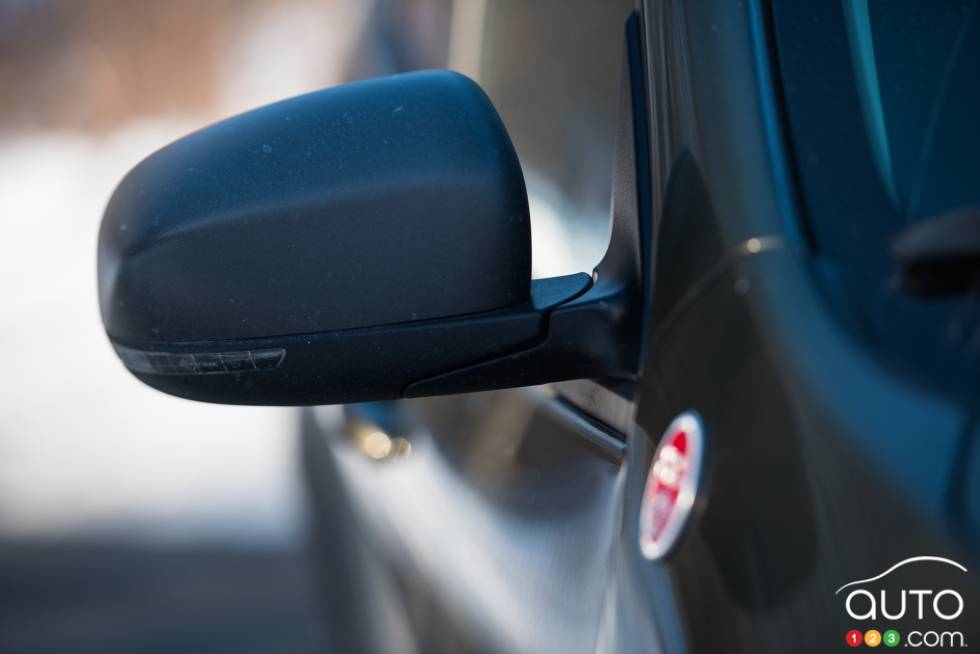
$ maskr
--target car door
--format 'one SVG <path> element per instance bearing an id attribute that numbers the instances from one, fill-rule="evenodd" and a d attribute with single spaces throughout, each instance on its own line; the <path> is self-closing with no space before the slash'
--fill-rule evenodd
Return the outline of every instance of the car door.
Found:
<path id="1" fill-rule="evenodd" d="M 366 567 L 374 568 L 372 596 L 364 605 L 374 607 L 377 619 L 372 625 L 376 646 L 384 651 L 408 651 L 407 642 L 424 652 L 453 651 L 588 651 L 593 649 L 611 568 L 611 554 L 619 534 L 624 476 L 622 435 L 579 411 L 565 400 L 540 388 L 413 401 L 406 406 L 361 407 L 347 412 L 346 432 L 376 433 L 392 412 L 399 411 L 402 430 L 384 432 L 406 442 L 401 454 L 376 460 L 357 447 L 335 447 L 336 464 L 362 533 Z M 378 607 L 389 604 L 388 617 Z"/>
<path id="2" fill-rule="evenodd" d="M 922 297 L 905 287 L 889 244 L 907 225 L 932 218 L 913 212 L 883 228 L 895 209 L 886 209 L 853 76 L 866 55 L 849 40 L 846 16 L 852 3 L 648 2 L 644 18 L 650 84 L 653 163 L 670 173 L 653 181 L 658 217 L 656 280 L 647 364 L 638 393 L 636 422 L 654 440 L 678 412 L 693 409 L 702 417 L 708 460 L 693 518 L 673 556 L 652 564 L 639 561 L 627 537 L 617 577 L 623 600 L 635 613 L 655 615 L 662 634 L 678 633 L 689 651 L 831 651 L 869 644 L 920 646 L 924 632 L 970 646 L 976 641 L 976 548 L 965 509 L 965 452 L 975 451 L 972 403 L 961 394 L 975 385 L 976 363 L 960 343 L 934 337 L 951 324 L 974 325 L 968 296 Z M 869 3 L 885 53 L 878 55 L 879 72 L 907 85 L 907 62 L 886 50 L 939 48 L 944 57 L 907 56 L 925 68 L 945 60 L 951 86 L 976 57 L 948 58 L 956 39 L 937 39 L 936 33 L 970 34 L 961 6 Z M 932 197 L 955 198 L 954 188 L 969 196 L 976 169 L 951 156 L 932 158 Z M 896 611 L 904 589 L 957 593 L 964 613 L 948 620 L 925 611 Z M 650 453 L 645 439 L 629 439 L 628 489 L 637 488 Z M 853 611 L 841 589 L 856 582 L 875 598 L 877 612 Z M 628 634 L 635 618 L 617 613 L 617 650 L 642 650 Z M 973 132 L 962 123 L 960 136 L 945 143 L 951 153 Z M 975 102 L 975 93 L 963 88 L 952 107 Z M 634 512 L 638 491 L 627 491 L 626 516 Z M 924 129 L 921 123 L 902 136 L 912 139 Z M 955 110 L 941 124 L 952 130 Z"/>

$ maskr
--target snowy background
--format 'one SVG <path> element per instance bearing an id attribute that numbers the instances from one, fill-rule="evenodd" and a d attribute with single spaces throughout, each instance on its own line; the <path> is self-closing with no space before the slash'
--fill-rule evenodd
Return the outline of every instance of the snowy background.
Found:
<path id="1" fill-rule="evenodd" d="M 117 182 L 139 159 L 196 128 L 253 107 L 352 79 L 418 68 L 453 66 L 484 84 L 510 128 L 525 168 L 531 204 L 534 277 L 589 271 L 605 250 L 612 124 L 621 17 L 613 15 L 609 32 L 617 42 L 605 56 L 581 49 L 574 25 L 593 31 L 597 20 L 574 16 L 573 7 L 606 17 L 605 4 L 591 0 L 508 1 L 460 0 L 172 0 L 0 0 L 0 291 L 4 300 L 0 315 L 0 629 L 0 652 L 257 651 L 308 651 L 315 646 L 315 614 L 304 547 L 305 506 L 297 451 L 298 413 L 295 409 L 211 406 L 166 396 L 134 380 L 117 360 L 101 328 L 96 289 L 96 243 L 101 214 Z M 584 61 L 541 76 L 561 42 Z M 489 40 L 482 34 L 490 7 L 502 32 Z M 557 91 L 539 88 L 543 79 L 558 85 Z M 604 89 L 594 94 L 589 79 Z"/>
<path id="2" fill-rule="evenodd" d="M 5 536 L 111 535 L 169 541 L 212 540 L 279 542 L 294 538 L 298 519 L 294 412 L 286 409 L 214 406 L 170 397 L 136 382 L 115 358 L 102 329 L 97 300 L 95 255 L 100 216 L 115 185 L 131 166 L 154 150 L 216 118 L 342 81 L 344 59 L 360 19 L 356 4 L 296 2 L 253 6 L 247 16 L 240 16 L 218 62 L 220 81 L 211 110 L 185 114 L 140 115 L 100 130 L 35 126 L 0 133 L 0 207 L 6 247 L 0 262 L 0 282 L 6 299 L 0 323 L 0 346 L 7 354 L 0 380 L 0 532 Z"/>

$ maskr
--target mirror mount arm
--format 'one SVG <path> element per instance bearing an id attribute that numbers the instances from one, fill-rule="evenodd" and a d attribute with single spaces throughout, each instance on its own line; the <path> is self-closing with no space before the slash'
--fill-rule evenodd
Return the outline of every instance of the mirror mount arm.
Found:
<path id="1" fill-rule="evenodd" d="M 523 349 L 412 383 L 405 390 L 404 397 L 417 397 L 481 391 L 499 388 L 527 386 L 581 378 L 598 378 L 635 381 L 634 367 L 636 358 L 632 325 L 631 307 L 636 307 L 634 287 L 597 282 L 593 284 L 586 274 L 579 275 L 590 283 L 587 290 L 541 313 L 543 336 L 539 342 Z"/>
<path id="2" fill-rule="evenodd" d="M 652 215 L 650 152 L 646 110 L 647 102 L 641 50 L 642 46 L 638 15 L 634 11 L 626 23 L 626 47 L 621 85 L 612 188 L 612 227 L 609 248 L 594 272 L 588 289 L 567 298 L 543 314 L 545 337 L 534 346 L 410 384 L 405 391 L 406 398 L 533 385 L 573 379 L 589 378 L 625 383 L 627 389 L 637 380 L 645 353 L 645 337 L 652 298 Z M 531 286 L 546 283 L 553 280 L 538 280 Z M 617 384 L 617 392 L 622 392 L 623 384 Z"/>

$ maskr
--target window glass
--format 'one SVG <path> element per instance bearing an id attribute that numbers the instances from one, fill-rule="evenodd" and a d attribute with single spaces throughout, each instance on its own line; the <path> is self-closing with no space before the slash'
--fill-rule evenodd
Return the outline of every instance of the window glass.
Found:
<path id="1" fill-rule="evenodd" d="M 970 292 L 923 298 L 902 290 L 901 271 L 890 250 L 894 239 L 912 224 L 980 204 L 980 23 L 976 0 L 846 0 L 814 3 L 774 0 L 771 5 L 778 77 L 788 127 L 787 142 L 798 182 L 800 216 L 812 250 L 815 278 L 840 319 L 885 363 L 926 381 L 962 391 L 975 383 L 980 365 L 980 304 Z"/>
<path id="2" fill-rule="evenodd" d="M 923 2 L 919 0 L 844 0 L 843 5 L 852 65 L 867 135 L 879 178 L 897 212 L 909 219 L 943 212 L 980 201 L 980 189 L 973 175 L 954 173 L 976 163 L 980 145 L 980 132 L 977 128 L 977 99 L 980 92 L 980 25 L 975 17 L 976 2 Z"/>
<path id="3" fill-rule="evenodd" d="M 527 178 L 531 207 L 534 277 L 543 277 L 592 270 L 607 247 L 615 126 L 621 70 L 624 53 L 625 23 L 633 4 L 627 0 L 494 0 L 482 4 L 481 36 L 476 54 L 467 60 L 471 70 L 496 105 L 512 137 Z M 450 48 L 457 56 L 465 48 Z M 458 20 L 453 30 L 464 29 Z M 466 38 L 457 31 L 453 38 Z"/>
<path id="4" fill-rule="evenodd" d="M 616 115 L 627 18 L 634 5 L 630 0 L 378 0 L 371 4 L 364 35 L 349 63 L 349 76 L 354 79 L 423 68 L 448 67 L 468 75 L 480 83 L 500 113 L 517 150 L 527 182 L 531 215 L 533 276 L 539 278 L 592 270 L 606 250 L 609 232 L 609 210 Z"/>

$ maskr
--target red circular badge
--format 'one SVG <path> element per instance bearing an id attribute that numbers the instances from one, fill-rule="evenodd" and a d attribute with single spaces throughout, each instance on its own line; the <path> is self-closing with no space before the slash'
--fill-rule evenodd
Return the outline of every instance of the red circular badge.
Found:
<path id="1" fill-rule="evenodd" d="M 696 413 L 689 411 L 678 416 L 666 429 L 651 463 L 641 504 L 639 523 L 639 538 L 641 551 L 646 558 L 654 560 L 665 556 L 677 540 L 691 512 L 700 482 L 704 445 L 701 421 Z"/>

